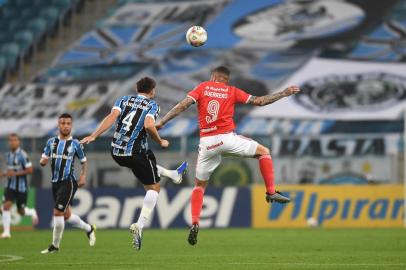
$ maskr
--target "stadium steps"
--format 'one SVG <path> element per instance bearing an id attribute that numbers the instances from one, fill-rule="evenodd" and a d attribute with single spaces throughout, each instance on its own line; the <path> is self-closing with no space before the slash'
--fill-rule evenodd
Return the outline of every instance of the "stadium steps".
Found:
<path id="1" fill-rule="evenodd" d="M 9 75 L 6 81 L 10 83 L 23 82 L 30 82 L 34 76 L 42 70 L 49 67 L 54 59 L 60 52 L 64 51 L 84 33 L 92 29 L 97 21 L 105 16 L 109 9 L 110 9 L 117 4 L 117 0 L 84 0 L 82 6 L 74 11 L 69 18 L 60 25 L 62 26 L 55 29 L 49 28 L 48 30 L 54 33 L 41 44 L 42 49 L 37 51 L 37 53 L 32 57 L 25 60 L 18 72 L 15 72 Z M 54 15 L 52 11 L 44 11 L 43 17 L 49 16 L 49 20 L 52 20 Z M 0 67 L 5 61 L 5 66 L 7 63 L 7 59 L 4 60 L 0 59 Z"/>

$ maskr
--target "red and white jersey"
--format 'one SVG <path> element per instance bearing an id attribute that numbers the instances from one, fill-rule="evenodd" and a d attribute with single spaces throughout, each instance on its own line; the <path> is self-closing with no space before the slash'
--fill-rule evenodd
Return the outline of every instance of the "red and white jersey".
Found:
<path id="1" fill-rule="evenodd" d="M 193 90 L 188 93 L 188 97 L 192 98 L 197 103 L 200 133 L 200 137 L 210 136 L 232 132 L 235 128 L 235 124 L 233 120 L 234 112 L 234 105 L 238 103 L 247 103 L 251 96 L 244 91 L 235 87 L 219 82 L 207 81 L 201 83 Z"/>

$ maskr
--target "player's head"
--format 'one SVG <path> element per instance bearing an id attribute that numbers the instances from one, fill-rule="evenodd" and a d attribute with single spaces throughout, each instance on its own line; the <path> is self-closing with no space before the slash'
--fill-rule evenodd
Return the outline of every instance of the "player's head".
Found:
<path id="1" fill-rule="evenodd" d="M 230 78 L 230 71 L 227 67 L 223 66 L 218 66 L 211 71 L 211 76 L 210 80 L 213 81 L 219 82 L 228 83 Z"/>
<path id="2" fill-rule="evenodd" d="M 10 150 L 13 151 L 17 150 L 20 146 L 20 140 L 19 136 L 15 133 L 10 133 L 12 134 L 9 134 L 8 138 L 8 142 Z"/>
<path id="3" fill-rule="evenodd" d="M 155 90 L 156 84 L 155 80 L 149 77 L 142 77 L 137 83 L 137 92 L 143 94 L 145 94 L 152 98 L 155 96 Z"/>
<path id="4" fill-rule="evenodd" d="M 71 133 L 72 127 L 72 123 L 73 119 L 71 115 L 67 113 L 64 113 L 60 115 L 58 119 L 58 127 L 60 135 L 62 135 L 66 137 L 70 135 Z"/>

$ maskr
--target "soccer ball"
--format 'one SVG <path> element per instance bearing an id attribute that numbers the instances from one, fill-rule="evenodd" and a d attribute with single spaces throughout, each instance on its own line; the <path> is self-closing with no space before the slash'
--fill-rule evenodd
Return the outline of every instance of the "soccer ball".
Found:
<path id="1" fill-rule="evenodd" d="M 199 47 L 205 44 L 207 40 L 207 33 L 205 29 L 203 27 L 199 26 L 193 26 L 189 28 L 186 34 L 186 40 L 191 46 L 195 47 Z"/>

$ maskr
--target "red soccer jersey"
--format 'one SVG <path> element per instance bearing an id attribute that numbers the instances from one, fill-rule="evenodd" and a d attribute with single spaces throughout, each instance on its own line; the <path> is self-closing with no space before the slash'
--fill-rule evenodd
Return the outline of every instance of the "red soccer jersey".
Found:
<path id="1" fill-rule="evenodd" d="M 233 131 L 235 128 L 235 124 L 233 120 L 234 112 L 234 105 L 237 103 L 247 103 L 251 95 L 238 88 L 219 82 L 208 81 L 200 84 L 193 90 L 188 93 L 188 96 L 197 102 L 200 133 L 201 137 L 228 133 Z"/>

